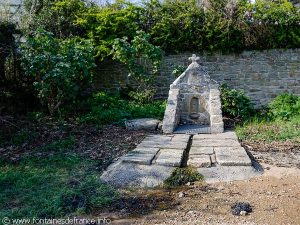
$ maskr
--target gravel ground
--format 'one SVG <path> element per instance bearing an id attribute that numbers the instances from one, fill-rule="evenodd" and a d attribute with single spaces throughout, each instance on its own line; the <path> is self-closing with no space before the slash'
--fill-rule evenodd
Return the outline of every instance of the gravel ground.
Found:
<path id="1" fill-rule="evenodd" d="M 177 189 L 168 190 L 164 189 L 146 190 L 132 190 L 126 194 L 139 200 L 139 196 L 144 196 L 143 201 L 137 201 L 138 203 L 128 205 L 120 210 L 112 210 L 107 216 L 113 218 L 113 224 L 120 224 L 124 225 L 128 224 L 145 225 L 155 224 L 178 225 L 192 224 L 213 225 L 230 225 L 234 224 L 239 225 L 300 225 L 300 182 L 299 155 L 299 149 L 296 145 L 291 143 L 283 144 L 277 143 L 269 144 L 247 143 L 247 147 L 243 142 L 249 153 L 260 163 L 264 172 L 262 176 L 255 177 L 249 180 L 228 182 L 209 184 L 201 184 L 199 183 Z M 253 208 L 253 212 L 245 216 L 234 216 L 231 212 L 231 206 L 237 202 L 249 202 Z"/>
<path id="2" fill-rule="evenodd" d="M 148 209 L 147 211 L 135 213 L 136 209 L 130 205 L 122 209 L 118 215 L 114 212 L 105 215 L 114 219 L 112 224 L 120 224 L 124 225 L 128 224 L 145 225 L 161 224 L 172 225 L 198 224 L 209 225 L 219 224 L 256 225 L 261 225 L 265 224 L 270 225 L 300 225 L 300 170 L 296 168 L 286 168 L 271 166 L 273 165 L 263 164 L 266 172 L 263 176 L 257 177 L 250 180 L 210 184 L 196 184 L 173 190 L 156 190 L 132 191 L 135 197 L 144 196 L 147 200 L 152 199 L 152 208 L 140 202 L 139 208 Z M 245 216 L 236 216 L 231 214 L 231 206 L 237 202 L 247 202 L 251 204 L 253 212 Z M 163 207 L 157 202 L 161 203 L 168 199 L 167 206 Z M 185 197 L 178 197 L 183 192 Z M 158 197 L 164 196 L 163 200 Z"/>
<path id="3" fill-rule="evenodd" d="M 265 163 L 276 166 L 281 167 L 285 167 L 290 168 L 295 167 L 300 168 L 300 146 L 298 143 L 288 142 L 290 141 L 282 142 L 265 143 L 259 142 L 253 142 L 247 141 L 249 142 L 242 142 L 242 146 L 247 150 L 250 155 L 254 159 L 260 163 Z"/>

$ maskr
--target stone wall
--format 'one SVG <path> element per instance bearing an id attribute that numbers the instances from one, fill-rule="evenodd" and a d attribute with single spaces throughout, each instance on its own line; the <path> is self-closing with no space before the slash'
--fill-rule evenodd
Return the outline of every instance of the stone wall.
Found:
<path id="1" fill-rule="evenodd" d="M 212 53 L 196 54 L 200 56 L 200 63 L 208 68 L 209 75 L 214 79 L 220 83 L 225 83 L 233 88 L 245 90 L 245 92 L 257 106 L 265 105 L 282 92 L 288 92 L 300 95 L 300 49 L 276 50 L 256 51 L 246 51 L 239 54 L 233 54 L 223 55 L 219 53 Z M 162 62 L 161 71 L 157 81 L 158 91 L 157 96 L 160 98 L 167 98 L 170 84 L 176 79 L 172 73 L 175 66 L 181 65 L 188 66 L 190 62 L 187 60 L 193 53 L 183 53 L 181 54 L 171 55 L 165 56 Z M 112 90 L 116 90 L 128 83 L 127 73 L 121 65 L 110 62 L 103 65 L 98 68 L 98 72 L 96 86 Z"/>

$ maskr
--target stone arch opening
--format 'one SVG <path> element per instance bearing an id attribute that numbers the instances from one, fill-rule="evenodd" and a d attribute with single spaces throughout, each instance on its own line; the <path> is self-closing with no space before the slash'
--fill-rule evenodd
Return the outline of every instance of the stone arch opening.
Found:
<path id="1" fill-rule="evenodd" d="M 195 119 L 199 118 L 199 113 L 200 109 L 199 98 L 196 97 L 192 97 L 190 101 L 190 105 L 189 109 L 190 113 L 190 117 L 191 119 Z"/>

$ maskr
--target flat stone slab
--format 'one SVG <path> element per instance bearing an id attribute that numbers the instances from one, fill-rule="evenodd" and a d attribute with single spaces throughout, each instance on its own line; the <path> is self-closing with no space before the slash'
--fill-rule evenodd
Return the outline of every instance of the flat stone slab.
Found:
<path id="1" fill-rule="evenodd" d="M 165 166 L 178 167 L 180 166 L 183 158 L 183 150 L 173 149 L 161 149 L 159 152 L 155 161 L 155 164 L 161 165 Z"/>
<path id="2" fill-rule="evenodd" d="M 225 166 L 251 166 L 252 164 L 252 163 L 249 157 L 237 156 L 223 156 L 225 155 L 217 156 L 216 154 L 216 161 L 220 164 L 218 165 Z"/>
<path id="3" fill-rule="evenodd" d="M 146 139 L 142 140 L 145 141 L 160 142 L 171 141 L 171 139 L 175 136 L 173 135 L 150 135 L 144 138 Z"/>
<path id="4" fill-rule="evenodd" d="M 100 178 L 102 182 L 104 182 L 112 186 L 121 188 L 124 187 L 149 187 L 151 188 L 157 186 L 162 185 L 164 180 L 166 180 L 171 174 L 174 169 L 173 167 L 170 167 L 158 165 L 143 165 L 132 163 L 123 163 L 119 160 L 109 166 L 104 172 Z"/>
<path id="5" fill-rule="evenodd" d="M 192 155 L 209 155 L 214 154 L 214 148 L 212 147 L 200 147 L 192 146 L 189 153 L 190 157 Z"/>
<path id="6" fill-rule="evenodd" d="M 135 153 L 140 154 L 138 153 L 143 154 L 156 154 L 159 150 L 159 148 L 136 148 L 130 152 L 128 153 Z"/>
<path id="7" fill-rule="evenodd" d="M 191 166 L 199 168 L 200 167 L 210 167 L 211 165 L 211 160 L 209 155 L 193 155 L 195 156 L 190 156 L 187 163 L 188 166 Z"/>
<path id="8" fill-rule="evenodd" d="M 132 151 L 131 151 L 121 158 L 122 161 L 125 162 L 130 163 L 134 163 L 146 165 L 150 165 L 153 159 L 159 150 L 159 148 L 137 148 Z"/>
<path id="9" fill-rule="evenodd" d="M 238 180 L 247 180 L 253 177 L 258 176 L 262 174 L 262 172 L 258 170 L 251 166 L 216 166 L 218 167 L 202 168 L 198 168 L 197 171 L 204 176 L 204 178 L 205 182 L 209 183 L 222 182 L 226 182 Z"/>
<path id="10" fill-rule="evenodd" d="M 192 145 L 192 146 L 207 147 L 239 147 L 241 146 L 239 142 L 236 140 L 228 139 L 224 140 L 214 139 L 209 139 L 195 140 L 194 138 Z"/>
<path id="11" fill-rule="evenodd" d="M 223 133 L 213 134 L 203 134 L 195 135 L 193 136 L 193 140 L 198 140 L 209 139 L 213 139 L 220 140 L 229 139 L 238 140 L 238 138 L 234 131 L 227 131 Z"/>
<path id="12" fill-rule="evenodd" d="M 187 143 L 189 141 L 190 135 L 181 134 L 177 134 L 173 136 L 171 140 L 173 142 L 182 142 Z"/>
<path id="13" fill-rule="evenodd" d="M 216 155 L 233 155 L 244 156 L 248 156 L 248 154 L 247 154 L 245 149 L 242 147 L 214 147 L 214 151 Z"/>
<path id="14" fill-rule="evenodd" d="M 147 136 L 137 147 L 138 148 L 156 148 L 175 149 L 183 149 L 183 150 L 187 148 L 188 143 L 190 136 L 188 135 L 149 135 L 151 136 Z"/>
<path id="15" fill-rule="evenodd" d="M 215 148 L 216 161 L 217 161 L 219 165 L 224 166 L 250 166 L 253 164 L 252 163 L 249 157 L 246 152 L 242 147 L 238 148 L 231 148 L 222 147 L 218 148 Z"/>
<path id="16" fill-rule="evenodd" d="M 186 142 L 170 142 L 172 141 L 161 142 L 143 141 L 136 147 L 141 148 L 146 148 L 150 147 L 159 148 L 179 149 L 186 149 L 188 143 Z"/>
<path id="17" fill-rule="evenodd" d="M 122 156 L 122 161 L 125 162 L 130 163 L 134 163 L 146 165 L 151 165 L 151 163 L 155 155 L 156 154 L 150 153 L 128 153 L 128 154 L 123 157 Z"/>
<path id="18" fill-rule="evenodd" d="M 143 130 L 141 129 L 148 130 L 153 130 L 157 129 L 158 125 L 160 121 L 156 119 L 150 118 L 144 118 L 142 119 L 136 119 L 125 121 L 125 123 L 126 129 L 133 130 Z"/>

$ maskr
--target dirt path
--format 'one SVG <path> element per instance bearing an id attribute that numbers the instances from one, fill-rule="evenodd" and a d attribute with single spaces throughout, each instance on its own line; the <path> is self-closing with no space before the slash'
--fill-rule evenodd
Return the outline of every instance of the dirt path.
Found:
<path id="1" fill-rule="evenodd" d="M 123 200 L 128 203 L 123 205 L 119 208 L 106 216 L 113 218 L 113 224 L 120 224 L 124 225 L 128 224 L 147 225 L 153 224 L 180 225 L 207 224 L 212 225 L 216 224 L 237 225 L 300 225 L 300 152 L 298 146 L 289 148 L 288 145 L 275 145 L 283 148 L 275 148 L 271 145 L 261 150 L 252 143 L 246 148 L 250 154 L 254 158 L 261 164 L 264 171 L 264 175 L 245 181 L 237 181 L 226 183 L 204 184 L 195 184 L 178 189 L 168 190 L 164 189 L 144 190 L 132 190 L 127 192 L 127 196 L 132 196 Z M 237 202 L 249 202 L 253 208 L 253 212 L 245 216 L 234 216 L 231 212 L 231 206 Z M 179 197 L 180 193 L 184 193 L 184 197 Z"/>
<path id="2" fill-rule="evenodd" d="M 264 175 L 247 181 L 238 181 L 227 183 L 217 183 L 208 185 L 204 184 L 196 184 L 184 187 L 183 189 L 166 191 L 167 190 L 151 190 L 134 193 L 137 199 L 141 196 L 145 196 L 152 200 L 153 207 L 151 211 L 145 212 L 143 216 L 135 217 L 134 208 L 129 207 L 121 210 L 122 213 L 117 216 L 114 214 L 107 215 L 115 218 L 112 224 L 152 224 L 165 224 L 169 225 L 180 224 L 211 224 L 209 225 L 218 224 L 248 224 L 289 225 L 300 225 L 300 170 L 296 168 L 289 168 L 277 167 L 266 164 L 263 164 L 265 171 Z M 253 212 L 246 216 L 235 216 L 231 214 L 231 205 L 236 202 L 249 202 L 253 208 Z M 146 205 L 141 201 L 137 208 L 144 207 L 145 210 L 150 205 Z M 185 196 L 180 198 L 178 194 L 183 191 Z M 163 204 L 164 201 L 167 205 Z"/>

